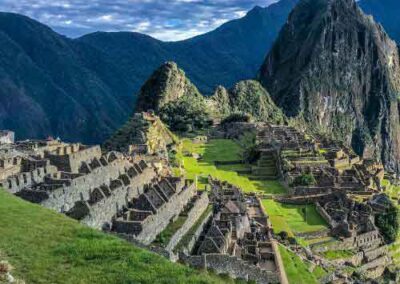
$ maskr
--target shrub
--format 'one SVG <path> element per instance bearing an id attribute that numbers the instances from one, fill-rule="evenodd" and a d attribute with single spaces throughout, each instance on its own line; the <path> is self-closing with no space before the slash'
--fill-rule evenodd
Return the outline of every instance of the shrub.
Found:
<path id="1" fill-rule="evenodd" d="M 387 243 L 393 243 L 396 239 L 398 234 L 399 226 L 399 211 L 396 206 L 392 203 L 390 207 L 385 211 L 387 212 L 381 213 L 376 215 L 375 222 L 376 225 L 379 229 L 384 238 Z"/>
<path id="2" fill-rule="evenodd" d="M 230 123 L 239 122 L 250 122 L 252 119 L 250 115 L 249 114 L 241 113 L 234 113 L 223 119 L 221 123 L 222 125 Z"/>
<path id="3" fill-rule="evenodd" d="M 292 186 L 309 186 L 317 184 L 315 178 L 312 173 L 308 174 L 303 174 L 295 178 L 292 184 Z"/>

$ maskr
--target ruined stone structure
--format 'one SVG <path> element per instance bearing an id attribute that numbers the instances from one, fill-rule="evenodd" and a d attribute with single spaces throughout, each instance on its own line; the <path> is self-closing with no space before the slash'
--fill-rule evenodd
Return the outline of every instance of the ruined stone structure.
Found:
<path id="1" fill-rule="evenodd" d="M 173 218 L 178 216 L 191 199 L 196 195 L 196 189 L 195 184 L 188 181 L 185 182 L 179 178 L 164 178 L 159 181 L 148 185 L 140 195 L 133 199 L 131 204 L 124 211 L 121 216 L 115 219 L 112 226 L 112 230 L 120 234 L 134 235 L 136 239 L 145 244 L 149 244 L 154 241 L 157 235 L 164 230 Z"/>
<path id="2" fill-rule="evenodd" d="M 133 154 L 155 154 L 166 153 L 168 146 L 174 144 L 175 140 L 174 136 L 162 122 L 158 117 L 148 112 L 142 112 L 140 113 L 135 113 L 131 119 L 107 141 L 106 141 L 104 145 L 107 150 L 115 150 L 126 153 Z"/>
<path id="3" fill-rule="evenodd" d="M 0 130 L 0 144 L 13 144 L 15 140 L 15 133 L 11 131 L 4 130 Z"/>
<path id="4" fill-rule="evenodd" d="M 181 257 L 183 261 L 195 267 L 206 269 L 208 268 L 219 273 L 226 273 L 235 278 L 240 278 L 254 281 L 258 283 L 287 283 L 286 277 L 282 264 L 276 242 L 272 238 L 268 216 L 264 213 L 259 199 L 255 196 L 248 196 L 243 194 L 241 190 L 229 184 L 210 179 L 212 187 L 211 198 L 214 208 L 213 216 L 199 237 L 191 255 L 183 254 Z"/>
<path id="5" fill-rule="evenodd" d="M 331 236 L 336 238 L 340 241 L 321 247 L 325 250 L 353 250 L 359 258 L 354 266 L 357 266 L 359 272 L 368 277 L 378 278 L 392 261 L 385 252 L 387 249 L 384 240 L 375 224 L 375 214 L 386 210 L 387 202 L 381 192 L 381 182 L 384 177 L 384 170 L 383 165 L 371 160 L 363 160 L 352 151 L 341 143 L 332 141 L 323 137 L 312 137 L 291 126 L 277 126 L 257 123 L 234 123 L 225 132 L 226 137 L 238 138 L 243 131 L 251 131 L 256 133 L 258 149 L 260 156 L 256 166 L 252 166 L 252 174 L 260 178 L 273 179 L 279 178 L 288 190 L 288 195 L 274 197 L 277 201 L 294 205 L 315 204 L 317 210 L 330 226 L 329 231 L 317 232 L 316 236 L 322 237 Z M 233 229 L 225 226 L 219 232 L 214 226 L 210 232 L 221 240 L 230 240 Z M 220 241 L 219 253 L 226 253 L 224 243 Z"/>

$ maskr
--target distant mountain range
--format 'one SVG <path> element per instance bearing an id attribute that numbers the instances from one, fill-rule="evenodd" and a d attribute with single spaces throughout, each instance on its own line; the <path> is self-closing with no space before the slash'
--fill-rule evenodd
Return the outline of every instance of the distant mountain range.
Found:
<path id="1" fill-rule="evenodd" d="M 291 11 L 298 0 L 283 0 L 266 8 L 255 7 L 243 18 L 226 23 L 216 30 L 184 41 L 174 42 L 163 42 L 142 34 L 121 32 L 113 33 L 98 32 L 73 40 L 56 33 L 46 26 L 21 15 L 0 12 L 0 127 L 15 130 L 18 138 L 57 136 L 69 141 L 82 141 L 86 143 L 99 143 L 109 137 L 131 114 L 140 87 L 158 66 L 167 61 L 176 61 L 185 71 L 187 76 L 205 96 L 211 94 L 217 85 L 232 86 L 239 80 L 254 78 L 266 55 Z M 400 2 L 393 0 L 364 0 L 360 3 L 365 11 L 373 13 L 382 23 L 394 39 L 400 40 L 397 12 Z"/>

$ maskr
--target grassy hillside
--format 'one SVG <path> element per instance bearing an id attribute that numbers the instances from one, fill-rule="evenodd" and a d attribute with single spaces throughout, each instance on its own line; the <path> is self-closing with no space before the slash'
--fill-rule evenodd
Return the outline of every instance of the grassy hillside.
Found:
<path id="1" fill-rule="evenodd" d="M 286 249 L 284 246 L 280 245 L 279 248 L 283 261 L 285 265 L 285 270 L 287 274 L 289 283 L 298 284 L 315 284 L 320 283 L 319 279 L 323 277 L 325 273 L 322 268 L 318 267 L 318 266 L 310 272 L 310 265 L 306 262 L 305 262 L 292 252 Z"/>
<path id="2" fill-rule="evenodd" d="M 181 265 L 174 264 L 159 256 L 137 248 L 117 238 L 85 227 L 76 222 L 62 215 L 36 205 L 31 204 L 11 195 L 0 189 L 0 259 L 9 261 L 14 268 L 13 274 L 27 283 L 108 283 L 224 283 L 229 283 L 233 280 L 219 278 L 206 273 L 197 271 Z"/>

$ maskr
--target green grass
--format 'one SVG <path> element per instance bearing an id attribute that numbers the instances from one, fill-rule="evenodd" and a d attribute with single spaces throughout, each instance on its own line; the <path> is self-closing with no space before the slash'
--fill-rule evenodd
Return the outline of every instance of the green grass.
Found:
<path id="1" fill-rule="evenodd" d="M 185 170 L 187 178 L 192 179 L 198 178 L 198 187 L 203 190 L 207 183 L 207 176 L 210 175 L 218 180 L 226 181 L 243 189 L 244 192 L 254 192 L 270 194 L 279 194 L 286 193 L 286 189 L 277 181 L 259 180 L 250 180 L 248 176 L 244 175 L 239 175 L 237 171 L 248 169 L 248 166 L 242 164 L 224 165 L 216 166 L 215 161 L 236 161 L 241 159 L 242 149 L 237 143 L 231 140 L 223 139 L 212 140 L 205 144 L 196 144 L 188 139 L 183 139 L 182 145 L 180 150 L 176 156 L 178 160 Z M 195 158 L 183 155 L 183 153 L 196 153 L 202 155 L 202 160 L 196 160 Z M 180 175 L 179 171 L 175 169 L 175 174 Z"/>
<path id="2" fill-rule="evenodd" d="M 182 248 L 186 247 L 201 224 L 213 209 L 212 205 L 209 205 L 196 222 L 190 229 L 182 238 L 174 250 L 177 251 L 181 250 Z"/>
<path id="3" fill-rule="evenodd" d="M 278 233 L 282 231 L 286 231 L 290 236 L 294 236 L 298 233 L 303 233 L 314 232 L 326 229 L 327 225 L 325 221 L 316 210 L 315 205 L 292 205 L 282 204 L 277 202 L 273 200 L 263 200 L 263 205 L 266 211 L 270 218 L 275 233 Z"/>
<path id="4" fill-rule="evenodd" d="M 226 283 L 230 281 L 207 273 L 194 270 L 185 266 L 172 263 L 162 257 L 135 247 L 120 239 L 82 226 L 77 222 L 62 215 L 36 205 L 28 203 L 0 190 L 0 254 L 3 260 L 8 260 L 15 269 L 12 274 L 28 283 L 94 283 L 98 284 L 123 283 Z"/>
<path id="5" fill-rule="evenodd" d="M 161 245 L 159 246 L 164 246 L 168 245 L 169 242 L 172 237 L 183 225 L 187 219 L 187 217 L 185 216 L 178 216 L 178 217 L 174 222 L 170 222 L 166 228 L 159 234 L 154 242 L 154 244 Z"/>
<path id="6" fill-rule="evenodd" d="M 354 254 L 354 252 L 349 250 L 341 250 L 337 251 L 327 251 L 323 253 L 322 254 L 324 258 L 331 260 L 342 259 L 346 259 L 352 257 Z"/>
<path id="7" fill-rule="evenodd" d="M 283 246 L 279 244 L 279 248 L 281 255 L 282 259 L 285 265 L 285 270 L 290 284 L 316 284 L 320 282 L 317 280 L 324 276 L 326 273 L 322 268 L 316 267 L 313 272 L 309 272 L 309 265 L 304 262 L 296 255 L 288 250 Z"/>
<path id="8" fill-rule="evenodd" d="M 386 187 L 386 191 L 385 191 L 389 197 L 394 198 L 398 198 L 400 194 L 400 186 L 396 186 L 391 184 L 389 180 L 385 179 L 381 182 L 381 185 Z"/>

